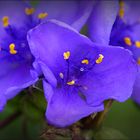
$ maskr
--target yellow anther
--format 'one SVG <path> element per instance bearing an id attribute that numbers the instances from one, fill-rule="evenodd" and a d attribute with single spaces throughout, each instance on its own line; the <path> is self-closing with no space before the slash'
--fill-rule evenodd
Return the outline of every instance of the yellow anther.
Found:
<path id="1" fill-rule="evenodd" d="M 75 83 L 75 81 L 73 80 L 69 82 L 66 83 L 69 85 L 74 85 Z"/>
<path id="2" fill-rule="evenodd" d="M 9 24 L 9 17 L 8 16 L 4 16 L 2 19 L 3 25 L 5 27 L 7 27 Z"/>
<path id="3" fill-rule="evenodd" d="M 49 14 L 45 12 L 43 13 L 38 14 L 38 18 L 41 19 L 43 19 L 47 17 L 48 15 Z"/>
<path id="4" fill-rule="evenodd" d="M 33 8 L 25 8 L 25 13 L 28 15 L 32 15 L 35 11 L 35 9 Z"/>
<path id="5" fill-rule="evenodd" d="M 60 78 L 63 79 L 64 77 L 63 73 L 59 73 Z"/>
<path id="6" fill-rule="evenodd" d="M 16 54 L 17 52 L 15 49 L 15 45 L 16 44 L 12 43 L 9 45 L 9 47 L 10 51 L 9 49 L 10 54 Z"/>
<path id="7" fill-rule="evenodd" d="M 84 64 L 89 64 L 89 63 L 88 59 L 84 59 L 84 61 L 83 59 L 81 63 Z"/>
<path id="8" fill-rule="evenodd" d="M 103 61 L 104 56 L 101 54 L 100 53 L 98 59 L 96 59 L 96 63 L 99 64 Z"/>
<path id="9" fill-rule="evenodd" d="M 122 18 L 123 18 L 125 13 L 124 6 L 124 1 L 122 0 L 120 0 L 119 5 L 120 6 L 119 13 L 119 17 Z"/>
<path id="10" fill-rule="evenodd" d="M 70 51 L 66 51 L 68 52 L 64 52 L 63 55 L 65 60 L 69 59 L 70 55 Z"/>
<path id="11" fill-rule="evenodd" d="M 124 40 L 125 44 L 127 44 L 129 46 L 133 45 L 132 44 L 131 39 L 129 37 L 125 37 Z"/>
<path id="12" fill-rule="evenodd" d="M 136 47 L 139 48 L 140 48 L 140 41 L 136 41 L 135 44 Z"/>
<path id="13" fill-rule="evenodd" d="M 140 58 L 137 59 L 137 64 L 140 65 Z"/>
<path id="14" fill-rule="evenodd" d="M 124 17 L 124 8 L 120 8 L 119 13 L 119 17 L 122 18 Z"/>

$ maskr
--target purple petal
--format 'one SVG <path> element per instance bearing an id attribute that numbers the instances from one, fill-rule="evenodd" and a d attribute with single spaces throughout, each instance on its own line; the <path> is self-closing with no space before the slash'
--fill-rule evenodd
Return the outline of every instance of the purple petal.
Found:
<path id="1" fill-rule="evenodd" d="M 76 90 L 67 91 L 63 89 L 52 89 L 51 86 L 44 81 L 44 83 L 45 95 L 48 101 L 48 105 L 46 113 L 46 116 L 49 123 L 58 127 L 65 127 L 72 124 L 73 123 L 84 117 L 89 115 L 89 114 L 101 111 L 104 109 L 103 106 L 103 104 L 96 106 L 91 106 L 87 105 L 85 101 L 81 99 Z"/>
<path id="2" fill-rule="evenodd" d="M 87 20 L 92 10 L 92 7 L 94 3 L 94 1 L 88 0 L 79 0 L 81 1 L 75 0 L 71 0 L 67 1 L 63 0 L 59 1 L 52 1 L 46 0 L 48 1 L 41 1 L 37 7 L 36 10 L 36 15 L 37 17 L 39 13 L 46 12 L 48 13 L 46 20 L 49 19 L 54 19 L 62 21 L 70 25 L 75 28 L 75 29 L 80 30 Z"/>
<path id="3" fill-rule="evenodd" d="M 42 71 L 45 77 L 52 86 L 53 84 L 53 87 L 56 87 L 57 85 L 57 81 L 54 75 L 50 69 L 48 68 L 46 64 L 40 61 L 37 63 L 39 63 Z"/>
<path id="4" fill-rule="evenodd" d="M 6 104 L 6 97 L 2 94 L 0 94 L 0 112 L 3 110 Z"/>
<path id="5" fill-rule="evenodd" d="M 124 17 L 123 17 L 126 23 L 132 24 L 133 23 L 139 21 L 140 17 L 139 12 L 140 14 L 140 1 L 135 0 L 137 1 L 133 0 L 134 1 L 129 0 L 131 1 L 127 0 L 123 0 L 124 4 Z"/>
<path id="6" fill-rule="evenodd" d="M 124 102 L 126 100 L 131 96 L 133 88 L 133 86 L 136 76 L 137 71 L 137 67 L 132 55 L 129 51 L 122 49 L 118 47 L 112 47 L 104 46 L 104 49 L 103 47 L 99 49 L 99 53 L 103 55 L 104 57 L 103 62 L 95 65 L 91 72 L 88 73 L 88 75 L 84 76 L 79 80 L 81 85 L 85 85 L 86 89 L 87 90 L 82 90 L 82 92 L 86 97 L 88 104 L 93 104 L 95 105 L 108 99 L 114 99 L 120 102 Z"/>
<path id="7" fill-rule="evenodd" d="M 112 27 L 116 18 L 116 17 L 118 10 L 118 1 L 108 1 L 100 0 L 102 1 L 98 1 L 98 2 L 94 7 L 91 15 L 88 22 L 89 27 L 88 28 L 90 38 L 94 41 L 92 42 L 95 42 L 105 44 L 109 44 L 109 40 Z"/>
<path id="8" fill-rule="evenodd" d="M 136 103 L 140 105 L 140 71 L 137 75 L 135 83 L 133 89 L 132 98 Z"/>
<path id="9" fill-rule="evenodd" d="M 28 33 L 28 37 L 29 45 L 31 49 L 32 54 L 36 57 L 37 60 L 40 60 L 46 63 L 50 70 L 53 71 L 55 76 L 57 77 L 58 73 L 66 69 L 66 65 L 63 57 L 63 53 L 67 51 L 71 51 L 71 54 L 73 54 L 71 57 L 72 60 L 80 59 L 79 58 L 78 56 L 76 59 L 74 54 L 77 53 L 82 50 L 80 47 L 76 47 L 79 46 L 80 46 L 85 49 L 83 49 L 83 53 L 84 53 L 86 48 L 87 52 L 89 50 L 91 45 L 92 45 L 92 42 L 84 36 L 83 35 L 79 35 L 78 32 L 66 24 L 55 20 L 50 20 L 53 22 L 47 22 L 42 24 L 36 28 L 32 30 Z M 45 40 L 47 39 L 48 41 Z"/>
<path id="10" fill-rule="evenodd" d="M 31 72 L 30 74 L 31 67 L 26 64 L 22 64 L 22 65 L 17 66 L 14 68 L 9 68 L 9 72 L 5 73 L 7 74 L 5 76 L 4 74 L 0 76 L 0 84 L 1 94 L 4 94 L 8 100 L 9 99 L 10 99 L 14 97 L 18 92 L 27 87 L 31 85 L 36 82 L 38 78 L 36 77 L 32 77 Z"/>

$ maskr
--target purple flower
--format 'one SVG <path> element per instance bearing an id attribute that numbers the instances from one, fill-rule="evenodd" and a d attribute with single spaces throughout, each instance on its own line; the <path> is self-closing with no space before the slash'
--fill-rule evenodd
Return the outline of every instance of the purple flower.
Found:
<path id="1" fill-rule="evenodd" d="M 109 44 L 109 40 L 112 27 L 116 18 L 118 11 L 118 2 L 117 0 L 109 1 L 103 0 L 101 0 L 97 2 L 93 8 L 93 9 L 88 22 L 88 32 L 89 36 L 92 40 L 93 41 L 95 42 L 104 44 L 108 45 Z"/>
<path id="2" fill-rule="evenodd" d="M 110 44 L 116 46 L 123 46 L 123 47 L 132 51 L 134 59 L 135 59 L 138 65 L 140 65 L 140 19 L 139 21 L 140 15 L 139 16 L 140 8 L 140 2 L 138 1 L 120 1 L 120 7 L 117 19 L 116 20 L 113 27 L 110 39 Z M 140 72 L 139 72 L 136 79 L 133 90 L 132 98 L 138 103 L 140 104 Z"/>
<path id="3" fill-rule="evenodd" d="M 35 8 L 31 7 L 28 3 L 17 1 L 0 1 L 0 16 L 1 20 L 0 29 L 0 64 L 1 68 L 0 73 L 0 87 L 1 91 L 0 96 L 0 110 L 2 110 L 6 100 L 14 97 L 18 92 L 34 83 L 38 80 L 36 73 L 31 72 L 32 68 L 32 63 L 34 59 L 29 49 L 28 43 L 26 37 L 28 30 L 34 27 L 38 24 L 48 19 L 53 18 L 59 19 L 69 24 L 78 30 L 80 29 L 88 17 L 90 13 L 92 5 L 92 2 L 88 1 L 81 1 L 79 2 L 75 0 L 70 2 L 62 1 L 61 2 L 53 1 L 42 2 Z"/>
<path id="4" fill-rule="evenodd" d="M 118 47 L 113 47 L 106 45 L 95 44 L 86 37 L 84 35 L 80 35 L 77 31 L 72 28 L 64 23 L 54 20 L 52 20 L 45 23 L 41 24 L 32 30 L 28 34 L 28 40 L 31 51 L 40 67 L 45 77 L 43 83 L 45 92 L 45 96 L 48 102 L 48 105 L 46 113 L 46 117 L 49 123 L 60 127 L 64 127 L 71 124 L 84 117 L 92 113 L 98 112 L 104 109 L 104 105 L 103 102 L 108 99 L 113 99 L 122 102 L 129 98 L 131 96 L 132 88 L 135 79 L 136 71 L 136 65 L 129 51 L 123 49 Z"/>

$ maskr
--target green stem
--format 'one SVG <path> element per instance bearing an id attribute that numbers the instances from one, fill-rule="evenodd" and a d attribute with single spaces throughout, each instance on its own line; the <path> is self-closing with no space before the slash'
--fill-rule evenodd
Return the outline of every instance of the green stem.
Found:
<path id="1" fill-rule="evenodd" d="M 83 128 L 84 129 L 93 129 L 91 128 L 96 129 L 98 129 L 101 125 L 104 120 L 104 119 L 108 112 L 111 107 L 111 106 L 113 102 L 113 100 L 107 100 L 106 102 L 105 100 L 104 107 L 104 111 L 92 114 L 92 116 L 90 116 L 86 118 L 85 118 L 82 120 L 81 121 Z"/>
<path id="2" fill-rule="evenodd" d="M 22 112 L 19 111 L 15 112 L 9 116 L 5 119 L 1 121 L 0 122 L 0 129 L 2 129 L 11 123 L 21 115 L 21 113 Z"/>
<path id="3" fill-rule="evenodd" d="M 93 127 L 96 129 L 100 128 L 102 123 L 104 120 L 106 116 L 112 105 L 113 101 L 114 100 L 107 100 L 104 105 L 105 108 L 104 111 L 98 113 L 94 119 L 93 123 Z"/>

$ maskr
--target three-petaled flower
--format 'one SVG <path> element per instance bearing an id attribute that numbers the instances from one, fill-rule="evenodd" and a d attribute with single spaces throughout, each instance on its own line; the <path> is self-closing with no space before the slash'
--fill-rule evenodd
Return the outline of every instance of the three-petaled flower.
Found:
<path id="1" fill-rule="evenodd" d="M 106 45 L 95 44 L 86 37 L 80 34 L 72 28 L 64 23 L 54 20 L 52 20 L 45 23 L 41 24 L 37 27 L 28 33 L 28 40 L 31 51 L 40 67 L 45 77 L 43 83 L 45 92 L 45 96 L 48 102 L 46 114 L 49 123 L 57 126 L 62 127 L 69 125 L 86 116 L 93 113 L 103 110 L 104 106 L 103 102 L 108 99 L 114 99 L 121 102 L 127 100 L 131 95 L 132 89 L 135 78 L 136 72 L 137 72 L 136 65 L 130 52 L 122 48 L 118 47 L 113 47 Z"/>
<path id="2" fill-rule="evenodd" d="M 29 3 L 18 1 L 0 1 L 0 17 L 1 21 L 0 30 L 0 63 L 1 67 L 0 74 L 0 87 L 1 91 L 0 96 L 0 110 L 2 110 L 6 100 L 14 97 L 18 92 L 36 82 L 38 78 L 36 74 L 31 71 L 32 67 L 32 63 L 34 59 L 29 49 L 28 43 L 26 38 L 28 30 L 34 27 L 38 24 L 50 18 L 55 18 L 63 21 L 69 24 L 75 28 L 75 29 L 80 30 L 83 25 L 87 19 L 90 13 L 92 6 L 92 1 L 78 1 L 74 0 L 69 2 L 65 1 L 58 2 L 54 1 L 45 1 L 41 2 L 36 8 L 30 7 Z M 64 10 L 68 7 L 65 13 Z"/>

